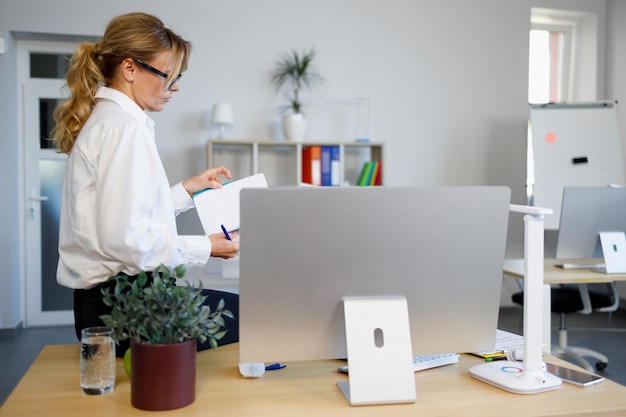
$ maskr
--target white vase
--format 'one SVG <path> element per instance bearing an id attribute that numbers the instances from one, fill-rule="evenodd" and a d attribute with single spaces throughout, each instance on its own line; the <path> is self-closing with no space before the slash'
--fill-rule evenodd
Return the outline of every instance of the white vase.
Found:
<path id="1" fill-rule="evenodd" d="M 283 132 L 286 140 L 295 141 L 300 141 L 304 139 L 304 135 L 306 130 L 306 121 L 302 113 L 295 113 L 293 114 L 287 114 L 283 115 L 282 120 Z"/>

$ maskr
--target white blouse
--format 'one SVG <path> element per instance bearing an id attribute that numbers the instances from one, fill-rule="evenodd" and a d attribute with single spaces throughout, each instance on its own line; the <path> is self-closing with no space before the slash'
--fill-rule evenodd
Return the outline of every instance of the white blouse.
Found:
<path id="1" fill-rule="evenodd" d="M 80 133 L 68 158 L 63 190 L 60 216 L 58 283 L 67 287 L 87 289 L 105 281 L 109 276 L 122 272 L 133 276 L 143 270 L 150 271 L 162 264 L 172 267 L 182 264 L 198 266 L 207 263 L 211 252 L 211 241 L 205 236 L 178 236 L 175 217 L 178 213 L 193 207 L 193 200 L 180 183 L 170 187 L 163 165 L 157 151 L 154 136 L 154 121 L 126 95 L 112 88 L 102 87 L 96 93 L 97 103 Z"/>

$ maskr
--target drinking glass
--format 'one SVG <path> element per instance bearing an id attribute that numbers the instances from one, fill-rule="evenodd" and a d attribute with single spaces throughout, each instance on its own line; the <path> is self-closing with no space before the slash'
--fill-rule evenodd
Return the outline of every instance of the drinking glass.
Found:
<path id="1" fill-rule="evenodd" d="M 115 346 L 112 336 L 112 329 L 105 327 L 90 327 L 82 330 L 81 335 L 80 376 L 80 384 L 84 393 L 91 395 L 98 395 L 110 392 L 114 389 L 116 373 Z"/>

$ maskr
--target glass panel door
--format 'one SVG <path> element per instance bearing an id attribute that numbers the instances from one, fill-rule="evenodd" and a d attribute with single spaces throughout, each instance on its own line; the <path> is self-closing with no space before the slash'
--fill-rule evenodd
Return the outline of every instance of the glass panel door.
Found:
<path id="1" fill-rule="evenodd" d="M 51 113 L 62 98 L 61 94 L 62 82 L 50 80 L 25 86 L 24 102 L 25 116 L 25 131 L 26 207 L 27 211 L 26 222 L 27 238 L 26 255 L 26 326 L 73 324 L 73 291 L 56 283 L 56 271 L 58 259 L 58 235 L 61 194 L 67 156 L 56 152 L 52 143 L 49 139 L 53 125 Z"/>
<path id="2" fill-rule="evenodd" d="M 32 41 L 18 41 L 18 77 L 22 92 L 19 105 L 20 119 L 23 125 L 21 143 L 23 157 L 23 214 L 20 219 L 24 224 L 23 252 L 25 285 L 25 326 L 73 324 L 73 291 L 56 283 L 56 272 L 58 260 L 58 237 L 61 194 L 67 155 L 57 153 L 50 138 L 50 133 L 54 126 L 53 111 L 68 93 L 64 88 L 68 59 L 76 47 L 76 43 L 59 43 Z"/>

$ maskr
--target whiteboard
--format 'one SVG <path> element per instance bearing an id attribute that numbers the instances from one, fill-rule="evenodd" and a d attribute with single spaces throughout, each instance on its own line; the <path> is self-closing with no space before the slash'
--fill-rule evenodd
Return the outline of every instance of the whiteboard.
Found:
<path id="1" fill-rule="evenodd" d="M 545 229 L 558 229 L 563 188 L 567 186 L 602 186 L 610 184 L 624 184 L 624 172 L 622 155 L 617 101 L 587 103 L 553 103 L 530 106 L 531 148 L 529 170 L 529 177 L 535 179 L 532 191 L 533 205 L 552 209 L 555 213 L 545 217 Z"/>

